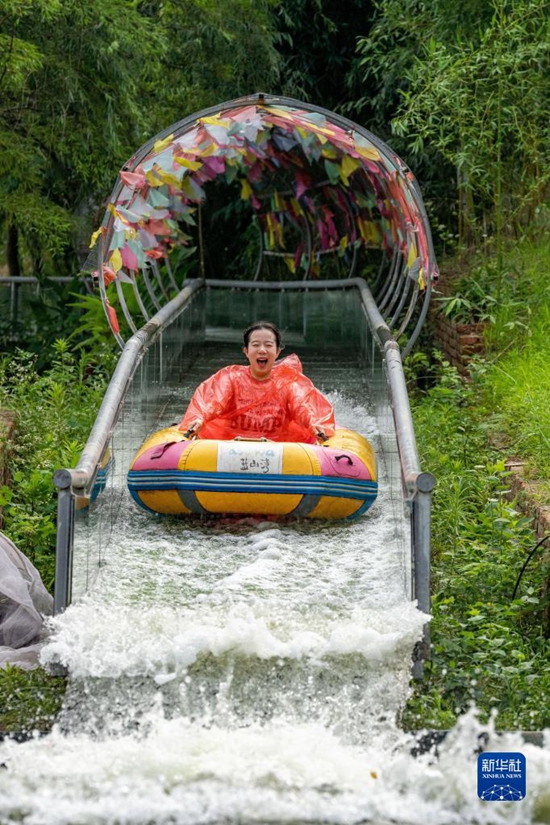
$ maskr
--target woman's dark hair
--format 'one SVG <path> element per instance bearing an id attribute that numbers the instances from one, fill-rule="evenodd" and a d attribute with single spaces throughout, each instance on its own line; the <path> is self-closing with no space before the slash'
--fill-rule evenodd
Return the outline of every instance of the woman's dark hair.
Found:
<path id="1" fill-rule="evenodd" d="M 266 321 L 260 321 L 254 323 L 244 332 L 243 337 L 245 348 L 248 348 L 249 340 L 252 333 L 257 330 L 265 329 L 270 331 L 274 334 L 278 350 L 283 348 L 281 334 L 279 330 L 272 322 Z"/>

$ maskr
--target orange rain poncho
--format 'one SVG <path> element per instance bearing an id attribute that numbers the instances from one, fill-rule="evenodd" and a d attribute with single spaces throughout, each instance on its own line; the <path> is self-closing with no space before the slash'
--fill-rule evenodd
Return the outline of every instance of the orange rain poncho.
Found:
<path id="1" fill-rule="evenodd" d="M 199 385 L 179 426 L 179 430 L 186 431 L 191 423 L 199 417 L 205 421 L 199 432 L 199 438 L 229 440 L 236 437 L 255 438 L 263 437 L 276 441 L 314 443 L 314 427 L 320 427 L 328 437 L 333 435 L 335 427 L 333 408 L 329 402 L 303 373 L 300 359 L 293 354 L 274 364 L 270 377 L 264 381 L 253 378 L 248 366 L 232 365 L 224 368 Z"/>

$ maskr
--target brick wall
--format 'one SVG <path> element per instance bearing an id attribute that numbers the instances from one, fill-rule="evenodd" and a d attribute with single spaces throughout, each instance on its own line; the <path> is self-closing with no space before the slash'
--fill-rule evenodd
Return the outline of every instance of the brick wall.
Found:
<path id="1" fill-rule="evenodd" d="M 512 498 L 516 499 L 519 507 L 524 514 L 533 519 L 533 529 L 538 539 L 550 534 L 550 506 L 536 503 L 541 498 L 540 491 L 540 485 L 535 481 L 527 480 L 524 475 L 525 466 L 523 461 L 516 459 L 508 459 L 505 463 L 505 468 L 510 474 L 508 481 L 510 488 L 510 494 Z"/>
<path id="2" fill-rule="evenodd" d="M 508 479 L 510 490 L 510 498 L 515 499 L 519 510 L 525 514 L 528 518 L 532 518 L 532 526 L 538 541 L 546 536 L 550 536 L 550 505 L 537 504 L 540 483 L 524 479 L 524 464 L 521 460 L 510 459 L 505 463 L 505 467 L 511 474 Z M 544 559 L 544 564 L 550 564 L 550 540 L 542 547 L 540 556 Z M 544 631 L 546 636 L 550 637 L 550 602 L 545 611 Z M 550 593 L 550 577 L 543 587 L 542 597 L 547 597 Z M 541 562 L 534 560 L 533 564 Z"/>
<path id="3" fill-rule="evenodd" d="M 485 325 L 481 323 L 463 324 L 456 324 L 432 307 L 430 311 L 430 324 L 437 343 L 443 351 L 448 360 L 459 372 L 462 376 L 467 377 L 469 373 L 468 367 L 473 355 L 484 353 L 484 341 L 483 334 Z"/>

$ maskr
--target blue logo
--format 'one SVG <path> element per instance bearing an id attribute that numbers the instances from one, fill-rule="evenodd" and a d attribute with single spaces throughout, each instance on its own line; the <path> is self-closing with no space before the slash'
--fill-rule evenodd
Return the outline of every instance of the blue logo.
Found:
<path id="1" fill-rule="evenodd" d="M 477 792 L 479 798 L 485 801 L 520 801 L 526 797 L 526 757 L 520 752 L 485 752 L 479 755 L 477 764 L 478 772 Z"/>

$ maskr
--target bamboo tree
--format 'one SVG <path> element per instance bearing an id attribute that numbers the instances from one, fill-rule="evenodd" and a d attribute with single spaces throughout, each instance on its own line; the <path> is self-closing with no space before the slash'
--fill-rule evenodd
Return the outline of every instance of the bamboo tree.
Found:
<path id="1" fill-rule="evenodd" d="M 169 124 L 198 109 L 224 99 L 273 85 L 277 76 L 278 56 L 274 48 L 276 35 L 270 0 L 228 0 L 222 6 L 214 0 L 167 0 L 163 3 L 139 3 L 127 0 L 0 0 L 0 227 L 14 274 L 19 266 L 28 274 L 75 274 L 81 265 L 80 248 L 85 249 L 99 210 L 110 190 L 121 166 L 144 141 Z"/>
<path id="2" fill-rule="evenodd" d="M 504 5 L 506 0 L 495 0 L 495 27 L 497 32 L 496 45 L 497 96 L 496 111 L 497 122 L 496 133 L 496 150 L 495 173 L 496 180 L 495 213 L 496 230 L 495 239 L 497 266 L 497 299 L 500 303 L 502 295 L 503 269 L 503 239 L 502 235 L 503 223 L 503 210 L 502 193 L 503 171 L 503 74 L 504 68 L 502 59 L 504 32 L 506 21 Z"/>
<path id="3" fill-rule="evenodd" d="M 479 16 L 480 24 L 476 30 L 471 21 L 459 26 L 444 0 L 436 0 L 430 5 L 385 0 L 379 4 L 384 21 L 375 27 L 370 42 L 362 41 L 363 52 L 380 61 L 379 66 L 390 65 L 395 52 L 382 50 L 381 44 L 392 38 L 396 46 L 395 59 L 402 60 L 403 43 L 408 32 L 413 47 L 421 43 L 419 55 L 414 57 L 408 52 L 408 65 L 400 84 L 400 106 L 392 125 L 394 133 L 408 148 L 408 153 L 421 160 L 427 149 L 438 152 L 441 161 L 451 162 L 456 169 L 457 195 L 461 242 L 480 241 L 485 226 L 492 230 L 501 272 L 504 235 L 508 226 L 515 226 L 521 233 L 528 230 L 526 219 L 534 207 L 544 201 L 550 181 L 550 49 L 548 0 L 495 0 L 477 9 L 493 11 L 491 19 Z M 467 5 L 473 15 L 475 2 Z"/>

